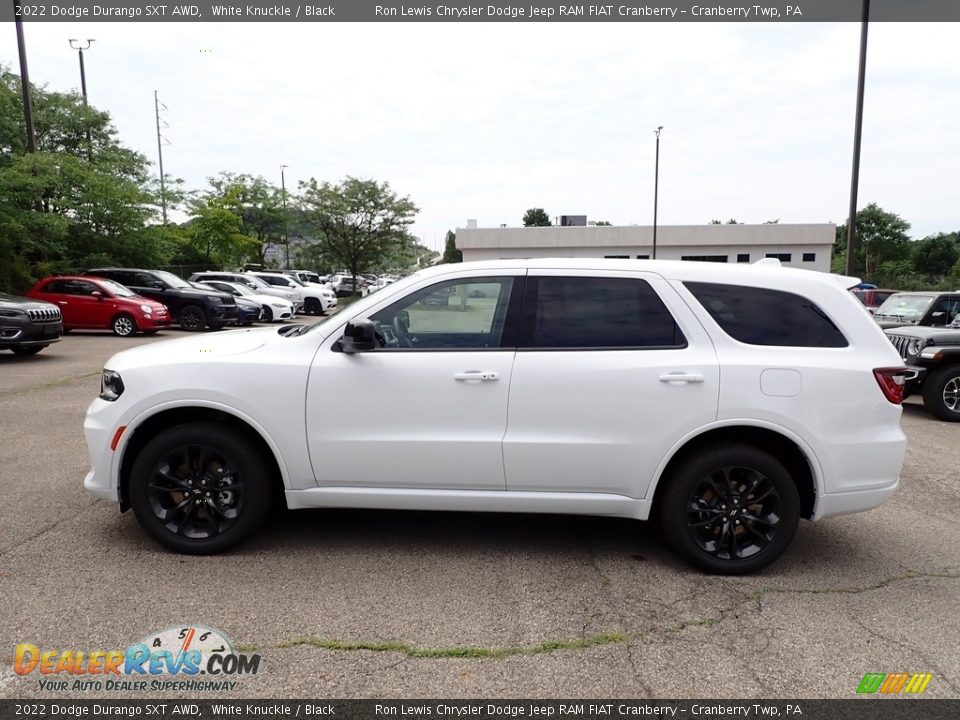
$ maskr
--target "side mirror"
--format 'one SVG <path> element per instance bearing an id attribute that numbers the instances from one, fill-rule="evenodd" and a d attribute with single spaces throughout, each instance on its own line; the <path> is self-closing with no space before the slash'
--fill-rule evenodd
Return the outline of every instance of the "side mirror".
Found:
<path id="1" fill-rule="evenodd" d="M 91 296 L 95 298 L 99 301 L 103 301 L 103 296 L 102 292 L 98 291 L 92 291 Z"/>
<path id="2" fill-rule="evenodd" d="M 375 328 L 372 322 L 366 319 L 359 319 L 348 322 L 343 336 L 340 342 L 343 352 L 350 354 L 371 351 L 377 348 Z"/>

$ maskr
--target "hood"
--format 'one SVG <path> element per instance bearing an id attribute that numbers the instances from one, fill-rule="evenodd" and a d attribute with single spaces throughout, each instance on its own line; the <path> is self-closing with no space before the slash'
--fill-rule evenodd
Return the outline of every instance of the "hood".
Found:
<path id="1" fill-rule="evenodd" d="M 162 341 L 139 346 L 119 353 L 110 358 L 103 367 L 121 372 L 126 368 L 158 364 L 194 363 L 208 359 L 213 360 L 220 357 L 233 356 L 251 352 L 265 345 L 286 340 L 275 328 L 242 329 L 205 334 Z"/>
<path id="2" fill-rule="evenodd" d="M 904 327 L 898 327 L 887 332 L 887 334 L 896 336 L 911 337 L 928 341 L 928 344 L 945 345 L 960 345 L 960 327 L 956 328 L 945 327 L 937 328 L 933 328 L 925 326 L 908 326 Z"/>
<path id="3" fill-rule="evenodd" d="M 880 327 L 885 330 L 897 328 L 915 326 L 916 324 L 916 320 L 911 321 L 905 320 L 896 320 L 892 319 L 886 320 L 879 320 L 875 314 L 874 318 Z"/>
<path id="4" fill-rule="evenodd" d="M 46 301 L 20 296 L 16 296 L 0 292 L 0 308 L 8 308 L 22 310 L 52 308 L 59 309 L 57 305 Z"/>

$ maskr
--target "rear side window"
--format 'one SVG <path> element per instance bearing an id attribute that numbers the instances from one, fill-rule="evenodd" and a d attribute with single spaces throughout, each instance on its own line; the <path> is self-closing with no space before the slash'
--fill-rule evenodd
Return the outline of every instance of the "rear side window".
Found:
<path id="1" fill-rule="evenodd" d="M 763 288 L 696 282 L 686 282 L 685 285 L 700 303 L 727 334 L 741 342 L 754 345 L 776 346 L 836 348 L 849 346 L 847 340 L 836 326 L 818 306 L 810 300 L 794 293 Z"/>
<path id="2" fill-rule="evenodd" d="M 686 341 L 674 319 L 653 288 L 643 280 L 624 278 L 529 276 L 522 322 L 523 348 L 562 349 L 670 348 L 685 347 Z"/>

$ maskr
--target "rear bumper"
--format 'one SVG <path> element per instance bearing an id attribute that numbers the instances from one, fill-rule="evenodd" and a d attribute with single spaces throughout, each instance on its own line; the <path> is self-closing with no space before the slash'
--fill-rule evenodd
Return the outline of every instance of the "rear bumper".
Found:
<path id="1" fill-rule="evenodd" d="M 814 514 L 812 519 L 819 520 L 830 517 L 867 511 L 875 508 L 886 502 L 896 491 L 899 486 L 899 478 L 891 485 L 867 490 L 839 493 L 828 493 L 818 498 Z"/>

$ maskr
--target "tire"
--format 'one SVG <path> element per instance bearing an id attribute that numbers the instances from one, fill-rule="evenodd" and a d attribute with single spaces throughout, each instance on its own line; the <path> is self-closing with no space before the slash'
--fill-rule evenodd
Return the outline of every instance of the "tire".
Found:
<path id="1" fill-rule="evenodd" d="M 42 346 L 16 347 L 10 348 L 15 355 L 22 356 L 28 356 L 37 354 L 43 349 L 47 347 L 47 344 Z"/>
<path id="2" fill-rule="evenodd" d="M 206 319 L 202 308 L 195 305 L 187 305 L 181 309 L 178 315 L 178 324 L 185 330 L 193 332 L 202 331 L 206 325 Z"/>
<path id="3" fill-rule="evenodd" d="M 273 322 L 273 314 L 272 309 L 268 306 L 263 306 L 263 310 L 262 319 L 263 322 Z"/>
<path id="4" fill-rule="evenodd" d="M 131 506 L 141 526 L 159 543 L 179 553 L 201 555 L 218 553 L 238 544 L 256 530 L 268 513 L 271 499 L 268 465 L 258 451 L 242 433 L 202 423 L 188 423 L 170 428 L 157 435 L 140 452 L 132 467 L 129 484 Z"/>
<path id="5" fill-rule="evenodd" d="M 923 384 L 923 403 L 926 410 L 940 419 L 952 422 L 960 422 L 960 364 L 940 369 L 928 376 Z"/>
<path id="6" fill-rule="evenodd" d="M 322 305 L 319 299 L 315 298 L 306 298 L 304 309 L 306 314 L 311 315 L 318 315 L 323 314 Z"/>
<path id="7" fill-rule="evenodd" d="M 111 323 L 111 328 L 114 334 L 121 337 L 128 337 L 134 335 L 138 329 L 134 318 L 128 314 L 123 313 L 116 316 Z"/>
<path id="8" fill-rule="evenodd" d="M 778 558 L 788 546 L 796 530 L 800 515 L 799 493 L 792 477 L 782 464 L 769 454 L 750 445 L 733 444 L 708 448 L 685 460 L 671 473 L 663 497 L 658 498 L 658 510 L 662 531 L 673 548 L 693 565 L 706 572 L 725 575 L 747 574 L 763 568 Z"/>

